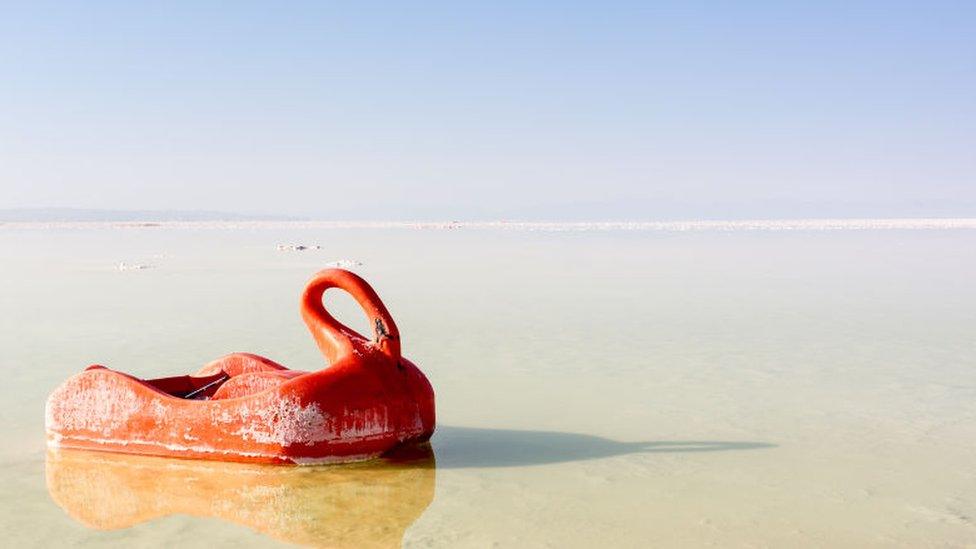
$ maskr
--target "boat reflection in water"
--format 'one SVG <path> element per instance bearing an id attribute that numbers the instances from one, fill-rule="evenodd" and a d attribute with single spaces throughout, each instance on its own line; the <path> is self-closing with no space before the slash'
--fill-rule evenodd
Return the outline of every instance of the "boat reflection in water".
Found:
<path id="1" fill-rule="evenodd" d="M 46 483 L 52 499 L 77 521 L 93 529 L 106 530 L 124 529 L 166 515 L 179 514 L 218 518 L 243 525 L 273 538 L 298 545 L 340 547 L 398 547 L 407 528 L 424 512 L 434 498 L 435 460 L 429 444 L 401 450 L 384 458 L 357 464 L 310 467 L 288 467 L 173 459 L 61 449 L 47 452 Z"/>

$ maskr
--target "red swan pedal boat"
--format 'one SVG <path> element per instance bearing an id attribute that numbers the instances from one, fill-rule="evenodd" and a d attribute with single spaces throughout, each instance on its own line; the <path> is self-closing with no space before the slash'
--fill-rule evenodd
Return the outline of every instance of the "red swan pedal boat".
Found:
<path id="1" fill-rule="evenodd" d="M 288 464 L 313 464 L 371 459 L 401 445 L 429 440 L 435 428 L 434 394 L 430 383 L 416 366 L 401 356 L 399 332 L 392 318 L 372 287 L 356 274 L 340 269 L 327 269 L 316 274 L 308 284 L 301 299 L 301 314 L 329 366 L 314 372 L 290 370 L 264 357 L 238 352 L 209 363 L 193 375 L 145 380 L 95 364 L 64 382 L 49 397 L 46 404 L 46 428 L 49 446 L 186 458 Z M 371 340 L 340 323 L 326 311 L 321 297 L 330 287 L 348 291 L 364 309 L 375 334 Z"/>

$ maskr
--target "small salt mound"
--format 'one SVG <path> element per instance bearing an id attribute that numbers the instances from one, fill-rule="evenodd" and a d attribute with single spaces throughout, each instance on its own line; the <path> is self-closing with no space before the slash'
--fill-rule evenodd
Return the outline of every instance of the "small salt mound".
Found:
<path id="1" fill-rule="evenodd" d="M 318 250 L 322 247 L 318 245 L 288 244 L 278 244 L 275 248 L 279 251 L 297 251 L 314 250 Z"/>
<path id="2" fill-rule="evenodd" d="M 150 269 L 155 267 L 153 265 L 145 264 L 128 263 L 124 262 L 120 262 L 117 266 L 117 269 L 121 272 L 127 271 L 144 270 Z"/>
<path id="3" fill-rule="evenodd" d="M 347 269 L 357 267 L 364 265 L 360 262 L 355 260 L 349 259 L 340 259 L 324 264 L 328 267 L 343 268 Z"/>

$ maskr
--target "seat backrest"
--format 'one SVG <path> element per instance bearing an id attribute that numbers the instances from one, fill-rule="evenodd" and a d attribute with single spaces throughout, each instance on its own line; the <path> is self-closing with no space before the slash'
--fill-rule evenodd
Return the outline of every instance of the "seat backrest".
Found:
<path id="1" fill-rule="evenodd" d="M 292 378 L 305 374 L 308 372 L 289 370 L 269 371 L 245 373 L 235 376 L 223 383 L 210 400 L 236 398 L 249 395 L 269 388 L 278 386 Z"/>

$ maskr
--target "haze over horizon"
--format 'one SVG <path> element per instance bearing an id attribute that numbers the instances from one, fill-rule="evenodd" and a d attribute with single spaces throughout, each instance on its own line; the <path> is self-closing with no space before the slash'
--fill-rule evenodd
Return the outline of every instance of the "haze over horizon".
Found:
<path id="1" fill-rule="evenodd" d="M 722 6 L 679 3 L 428 5 L 327 6 L 295 1 L 271 7 L 174 2 L 161 7 L 113 2 L 86 3 L 40 2 L 7 6 L 0 27 L 0 209 L 66 207 L 87 210 L 196 211 L 343 220 L 623 220 L 870 217 L 974 217 L 976 209 L 976 5 L 950 2 L 917 4 L 821 2 L 807 7 L 766 2 Z"/>
<path id="2" fill-rule="evenodd" d="M 563 220 L 542 218 L 528 219 L 501 218 L 497 219 L 435 218 L 397 219 L 367 218 L 338 219 L 334 218 L 196 210 L 123 210 L 56 208 L 16 208 L 0 210 L 0 224 L 45 224 L 158 222 L 167 223 L 203 223 L 216 222 L 219 227 L 224 222 L 237 223 L 241 222 L 278 223 L 335 223 L 347 227 L 368 226 L 412 227 L 416 224 L 432 224 L 445 227 L 480 226 L 500 223 L 508 226 L 634 228 L 657 228 L 674 229 L 683 227 L 716 228 L 809 228 L 813 229 L 838 228 L 976 228 L 976 216 L 884 217 L 811 217 L 804 218 L 764 217 L 728 217 L 724 218 L 710 217 Z"/>

